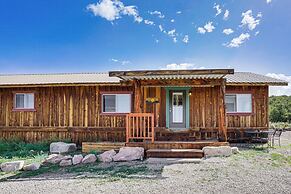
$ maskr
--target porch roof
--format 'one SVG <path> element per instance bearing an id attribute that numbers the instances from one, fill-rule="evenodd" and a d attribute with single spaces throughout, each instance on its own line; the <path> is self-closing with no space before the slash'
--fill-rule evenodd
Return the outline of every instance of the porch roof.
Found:
<path id="1" fill-rule="evenodd" d="M 109 72 L 109 76 L 112 77 L 118 77 L 123 80 L 127 81 L 136 79 L 137 80 L 158 80 L 179 79 L 219 79 L 223 78 L 227 75 L 230 74 L 234 74 L 234 70 L 232 69 L 204 69 L 202 70 L 153 70 L 147 71 L 149 70 L 139 71 L 113 71 Z"/>

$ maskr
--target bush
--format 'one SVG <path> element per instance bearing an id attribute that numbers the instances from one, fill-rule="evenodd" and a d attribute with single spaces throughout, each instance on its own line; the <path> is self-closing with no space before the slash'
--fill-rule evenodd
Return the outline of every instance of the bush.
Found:
<path id="1" fill-rule="evenodd" d="M 270 121 L 273 122 L 284 122 L 291 123 L 291 96 L 271 96 L 269 99 L 270 110 L 269 115 L 270 113 Z"/>

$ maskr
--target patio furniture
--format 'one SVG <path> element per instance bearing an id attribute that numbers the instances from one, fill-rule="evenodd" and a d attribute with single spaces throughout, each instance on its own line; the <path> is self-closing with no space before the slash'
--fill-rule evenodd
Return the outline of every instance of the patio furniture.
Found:
<path id="1" fill-rule="evenodd" d="M 283 130 L 284 129 L 275 129 L 275 130 L 272 136 L 272 142 L 271 140 L 272 144 L 270 145 L 274 146 L 275 144 L 275 140 L 277 140 L 280 147 L 281 145 L 281 137 Z"/>

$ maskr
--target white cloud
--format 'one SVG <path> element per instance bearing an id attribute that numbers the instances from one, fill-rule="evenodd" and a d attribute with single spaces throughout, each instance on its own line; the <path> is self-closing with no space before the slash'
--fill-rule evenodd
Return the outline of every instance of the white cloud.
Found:
<path id="1" fill-rule="evenodd" d="M 249 10 L 243 13 L 242 14 L 243 20 L 242 18 L 241 25 L 242 26 L 246 26 L 244 25 L 248 26 L 249 30 L 253 30 L 255 29 L 258 24 L 259 26 L 260 20 L 261 19 L 258 19 L 254 18 L 252 14 L 252 10 Z M 257 15 L 262 16 L 260 13 Z M 262 18 L 260 17 L 256 16 L 258 17 L 256 18 Z"/>
<path id="2" fill-rule="evenodd" d="M 153 12 L 148 12 L 152 15 L 156 15 L 160 18 L 163 19 L 161 18 L 165 18 L 165 14 L 164 16 L 160 11 L 151 11 Z"/>
<path id="3" fill-rule="evenodd" d="M 156 41 L 154 42 L 159 43 L 159 40 L 157 39 L 154 40 Z"/>
<path id="4" fill-rule="evenodd" d="M 173 19 L 171 19 L 170 22 L 172 22 L 172 23 L 176 21 Z"/>
<path id="5" fill-rule="evenodd" d="M 223 17 L 224 20 L 228 20 L 230 12 L 228 11 L 230 10 L 226 10 Z"/>
<path id="6" fill-rule="evenodd" d="M 121 64 L 122 65 L 130 64 L 131 62 L 127 60 L 120 60 L 112 58 L 111 61 L 117 63 Z"/>
<path id="7" fill-rule="evenodd" d="M 148 20 L 144 20 L 144 23 L 148 25 L 155 25 L 153 21 Z"/>
<path id="8" fill-rule="evenodd" d="M 229 35 L 233 33 L 234 31 L 230 28 L 226 29 L 224 29 L 223 32 L 224 34 Z"/>
<path id="9" fill-rule="evenodd" d="M 206 30 L 202 27 L 198 27 L 197 30 L 197 32 L 201 34 L 205 34 L 206 32 Z"/>
<path id="10" fill-rule="evenodd" d="M 162 69 L 174 70 L 178 70 L 181 69 L 179 70 L 192 69 L 205 69 L 205 67 L 198 67 L 191 63 L 179 63 L 181 64 L 175 63 L 170 63 L 172 64 L 167 64 L 165 68 Z"/>
<path id="11" fill-rule="evenodd" d="M 251 37 L 250 36 L 248 33 L 242 33 L 239 37 L 233 38 L 230 43 L 225 44 L 225 46 L 232 48 L 237 48 L 241 46 L 241 44 L 242 44 Z"/>
<path id="12" fill-rule="evenodd" d="M 221 9 L 219 4 L 214 4 L 214 7 L 212 8 L 216 9 L 216 15 L 214 16 L 217 16 L 222 13 L 222 9 Z"/>
<path id="13" fill-rule="evenodd" d="M 177 38 L 175 37 L 173 37 L 173 42 L 176 43 L 177 43 Z"/>
<path id="14" fill-rule="evenodd" d="M 204 27 L 204 29 L 208 32 L 212 32 L 215 28 L 212 24 L 212 22 L 208 22 Z"/>
<path id="15" fill-rule="evenodd" d="M 272 0 L 266 0 L 267 5 L 268 4 L 272 2 Z"/>
<path id="16" fill-rule="evenodd" d="M 255 31 L 255 36 L 257 36 L 260 32 L 261 31 L 257 31 L 256 33 Z"/>
<path id="17" fill-rule="evenodd" d="M 267 76 L 278 79 L 284 80 L 290 84 L 287 86 L 276 86 L 278 87 L 273 86 L 273 87 L 271 86 L 269 90 L 269 94 L 270 96 L 273 95 L 277 96 L 280 95 L 289 95 L 287 96 L 291 95 L 291 76 L 286 75 L 282 74 L 268 73 Z"/>
<path id="18" fill-rule="evenodd" d="M 174 37 L 176 34 L 176 29 L 174 29 L 169 31 L 168 30 L 168 35 L 172 37 Z"/>
<path id="19" fill-rule="evenodd" d="M 160 31 L 166 34 L 168 33 L 164 30 L 164 29 L 162 25 L 160 25 L 158 26 Z"/>
<path id="20" fill-rule="evenodd" d="M 182 41 L 187 44 L 189 41 L 189 36 L 187 35 L 185 35 Z"/>
<path id="21" fill-rule="evenodd" d="M 102 0 L 98 3 L 94 4 L 95 3 L 90 4 L 87 6 L 87 10 L 91 11 L 95 16 L 99 16 L 104 18 L 109 21 L 113 21 L 120 18 L 123 15 L 133 16 L 135 21 L 139 23 L 143 21 L 143 18 L 139 16 L 136 6 L 124 6 L 124 5 L 121 1 L 113 0 Z"/>
<path id="22" fill-rule="evenodd" d="M 176 14 L 181 14 L 183 12 L 181 11 L 177 11 Z"/>

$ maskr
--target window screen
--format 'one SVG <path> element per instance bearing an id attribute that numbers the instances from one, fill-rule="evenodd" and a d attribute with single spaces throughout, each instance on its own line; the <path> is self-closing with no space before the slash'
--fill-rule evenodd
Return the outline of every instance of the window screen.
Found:
<path id="1" fill-rule="evenodd" d="M 104 94 L 103 97 L 103 112 L 106 113 L 127 113 L 131 112 L 131 95 L 129 94 Z"/>
<path id="2" fill-rule="evenodd" d="M 18 93 L 16 94 L 15 95 L 15 108 L 18 109 L 34 109 L 34 94 L 32 93 Z"/>
<path id="3" fill-rule="evenodd" d="M 226 111 L 229 113 L 251 113 L 252 111 L 252 95 L 250 94 L 226 94 L 225 99 L 226 107 Z"/>

